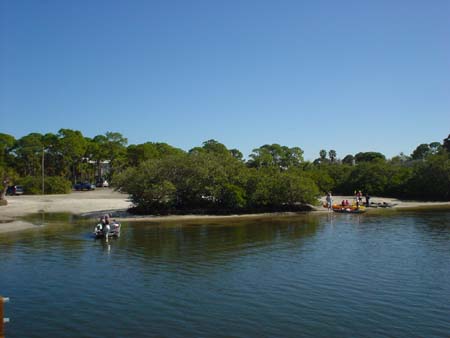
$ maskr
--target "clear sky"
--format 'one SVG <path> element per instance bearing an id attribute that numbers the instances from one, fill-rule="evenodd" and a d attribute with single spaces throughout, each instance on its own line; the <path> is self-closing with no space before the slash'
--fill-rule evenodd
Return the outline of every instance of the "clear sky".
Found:
<path id="1" fill-rule="evenodd" d="M 32 132 L 55 133 L 61 128 L 80 130 L 84 136 L 91 137 L 110 131 L 121 132 L 131 143 L 164 142 L 186 150 L 213 138 L 248 155 L 253 148 L 272 143 L 302 147 L 306 159 L 317 159 L 320 149 L 335 149 L 339 158 L 362 151 L 380 151 L 390 158 L 402 152 L 409 154 L 421 143 L 440 142 L 450 133 L 450 0 L 376 0 L 372 1 L 298 0 L 160 0 L 0 0 L 0 131 L 19 138 Z"/>

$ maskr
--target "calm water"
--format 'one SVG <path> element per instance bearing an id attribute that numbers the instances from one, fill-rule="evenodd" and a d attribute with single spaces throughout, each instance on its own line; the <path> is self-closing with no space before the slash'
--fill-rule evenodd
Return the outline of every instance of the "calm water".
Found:
<path id="1" fill-rule="evenodd" d="M 5 305 L 6 315 L 12 319 L 6 327 L 6 337 L 331 337 L 450 337 L 450 211 L 433 212 L 396 212 L 380 215 L 327 215 L 239 222 L 214 222 L 194 224 L 166 224 L 124 223 L 122 237 L 108 244 L 90 237 L 91 223 L 58 215 L 46 218 L 47 227 L 25 232 L 0 236 L 0 293 L 11 298 L 11 302 Z"/>

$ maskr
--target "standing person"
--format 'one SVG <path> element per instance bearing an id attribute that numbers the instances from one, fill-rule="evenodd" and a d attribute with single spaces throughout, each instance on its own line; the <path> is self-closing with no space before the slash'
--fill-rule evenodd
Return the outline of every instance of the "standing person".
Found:
<path id="1" fill-rule="evenodd" d="M 362 198 L 361 196 L 362 194 L 360 190 L 358 192 L 357 190 L 356 197 L 357 201 L 359 201 L 360 202 Z"/>
<path id="2" fill-rule="evenodd" d="M 331 192 L 328 192 L 326 196 L 327 207 L 329 211 L 330 209 L 331 211 L 332 205 L 332 197 Z"/>
<path id="3" fill-rule="evenodd" d="M 365 197 L 366 203 L 366 207 L 369 207 L 370 203 L 369 205 L 370 196 L 366 191 Z"/>
<path id="4" fill-rule="evenodd" d="M 110 223 L 109 216 L 110 215 L 106 214 L 102 217 L 101 221 L 103 226 L 103 234 L 106 240 L 108 241 L 108 236 L 110 229 Z"/>

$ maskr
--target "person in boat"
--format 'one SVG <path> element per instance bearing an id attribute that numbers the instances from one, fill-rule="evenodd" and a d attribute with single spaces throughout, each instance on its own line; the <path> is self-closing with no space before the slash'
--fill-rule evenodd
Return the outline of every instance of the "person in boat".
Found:
<path id="1" fill-rule="evenodd" d="M 95 228 L 95 232 L 98 233 L 102 231 L 103 230 L 103 226 L 102 223 L 98 223 Z"/>
<path id="2" fill-rule="evenodd" d="M 326 196 L 327 207 L 329 211 L 330 210 L 332 209 L 332 197 L 331 192 L 328 192 Z"/>
<path id="3" fill-rule="evenodd" d="M 108 234 L 111 228 L 110 225 L 110 221 L 109 216 L 110 215 L 106 214 L 100 218 L 100 223 L 102 226 L 103 233 L 106 239 L 107 237 L 108 239 Z"/>

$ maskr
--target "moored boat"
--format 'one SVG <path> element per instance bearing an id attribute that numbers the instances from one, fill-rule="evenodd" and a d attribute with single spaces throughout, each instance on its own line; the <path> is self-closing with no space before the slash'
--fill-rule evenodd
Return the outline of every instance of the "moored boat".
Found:
<path id="1" fill-rule="evenodd" d="M 366 210 L 364 206 L 358 206 L 354 205 L 350 206 L 334 205 L 332 207 L 333 212 L 341 213 L 360 214 L 366 212 Z"/>

